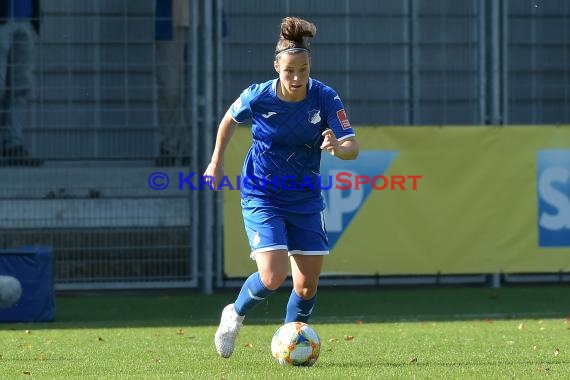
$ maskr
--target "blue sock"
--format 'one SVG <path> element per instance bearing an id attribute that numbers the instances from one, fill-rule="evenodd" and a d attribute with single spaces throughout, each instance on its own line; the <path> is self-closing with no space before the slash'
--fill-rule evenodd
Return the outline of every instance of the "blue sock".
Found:
<path id="1" fill-rule="evenodd" d="M 262 282 L 260 276 L 259 272 L 255 272 L 247 278 L 243 285 L 237 298 L 234 304 L 234 308 L 238 315 L 243 316 L 250 310 L 263 301 L 267 296 L 271 295 L 274 291 L 267 289 Z"/>
<path id="2" fill-rule="evenodd" d="M 285 320 L 285 323 L 294 322 L 302 322 L 307 323 L 312 313 L 316 300 L 316 295 L 312 298 L 308 300 L 303 299 L 293 290 L 288 301 L 287 308 L 287 312 Z"/>

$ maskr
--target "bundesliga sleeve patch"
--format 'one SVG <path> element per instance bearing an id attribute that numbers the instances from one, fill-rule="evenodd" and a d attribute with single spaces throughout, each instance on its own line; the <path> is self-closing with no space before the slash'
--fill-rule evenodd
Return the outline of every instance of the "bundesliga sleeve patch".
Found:
<path id="1" fill-rule="evenodd" d="M 337 112 L 337 116 L 341 125 L 343 130 L 345 129 L 349 129 L 351 127 L 345 111 L 346 110 L 342 109 L 338 111 Z"/>

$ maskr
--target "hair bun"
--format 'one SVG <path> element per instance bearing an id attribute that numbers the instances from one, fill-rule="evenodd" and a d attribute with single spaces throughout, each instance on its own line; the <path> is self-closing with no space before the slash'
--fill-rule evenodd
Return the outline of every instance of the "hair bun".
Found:
<path id="1" fill-rule="evenodd" d="M 281 34 L 282 38 L 291 41 L 302 43 L 304 38 L 310 38 L 314 37 L 316 33 L 316 29 L 315 25 L 305 20 L 295 17 L 287 17 L 282 20 L 281 27 Z"/>

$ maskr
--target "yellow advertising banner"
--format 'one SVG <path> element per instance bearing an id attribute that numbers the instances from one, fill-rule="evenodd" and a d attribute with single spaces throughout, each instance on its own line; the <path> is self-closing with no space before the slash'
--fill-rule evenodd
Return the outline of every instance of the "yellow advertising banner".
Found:
<path id="1" fill-rule="evenodd" d="M 477 127 L 359 127 L 356 133 L 362 152 L 356 161 L 343 161 L 323 153 L 322 176 L 332 179 L 331 188 L 322 191 L 328 206 L 325 215 L 332 253 L 326 258 L 323 274 L 344 275 L 414 275 L 492 273 L 529 273 L 570 271 L 570 127 L 533 126 Z M 239 191 L 224 190 L 224 246 L 225 274 L 230 277 L 245 277 L 255 270 L 255 264 L 249 257 L 249 250 L 241 216 Z M 249 128 L 243 127 L 236 131 L 226 156 L 226 174 L 232 178 L 239 174 L 243 160 L 252 140 Z"/>

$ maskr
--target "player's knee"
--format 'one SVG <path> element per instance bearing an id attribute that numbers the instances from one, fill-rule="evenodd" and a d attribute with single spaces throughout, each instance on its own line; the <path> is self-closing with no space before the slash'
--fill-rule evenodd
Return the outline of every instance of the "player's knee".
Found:
<path id="1" fill-rule="evenodd" d="M 317 291 L 317 289 L 316 285 L 314 286 L 305 286 L 295 287 L 295 290 L 297 294 L 298 295 L 303 299 L 307 300 L 312 298 L 316 295 Z"/>
<path id="2" fill-rule="evenodd" d="M 280 287 L 287 277 L 287 273 L 286 273 L 267 272 L 269 273 L 260 273 L 261 277 L 261 280 L 266 288 L 270 290 L 275 290 Z"/>

